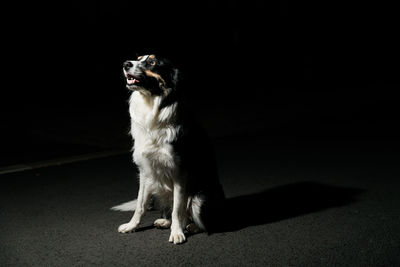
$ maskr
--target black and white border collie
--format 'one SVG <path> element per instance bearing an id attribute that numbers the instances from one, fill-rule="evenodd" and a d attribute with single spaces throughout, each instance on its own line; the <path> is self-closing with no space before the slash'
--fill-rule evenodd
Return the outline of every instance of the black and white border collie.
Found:
<path id="1" fill-rule="evenodd" d="M 185 233 L 196 233 L 202 231 L 211 232 L 216 216 L 222 208 L 225 197 L 219 181 L 213 151 L 206 135 L 202 129 L 193 119 L 182 100 L 182 89 L 180 85 L 180 73 L 169 60 L 153 55 L 145 55 L 139 57 L 135 60 L 123 62 L 123 72 L 126 79 L 126 87 L 132 92 L 129 102 L 129 109 L 131 120 L 131 134 L 134 141 L 133 152 L 133 159 L 139 170 L 139 192 L 136 200 L 112 208 L 116 210 L 134 210 L 134 214 L 131 220 L 127 223 L 120 225 L 118 229 L 119 233 L 128 233 L 137 229 L 145 212 L 154 200 L 156 204 L 162 211 L 162 218 L 155 220 L 154 225 L 158 228 L 171 228 L 169 241 L 177 245 L 186 241 Z"/>

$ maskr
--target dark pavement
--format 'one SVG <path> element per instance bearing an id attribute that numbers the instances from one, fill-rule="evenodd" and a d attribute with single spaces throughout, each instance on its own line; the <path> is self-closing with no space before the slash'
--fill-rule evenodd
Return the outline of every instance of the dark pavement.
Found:
<path id="1" fill-rule="evenodd" d="M 168 242 L 169 231 L 150 227 L 159 214 L 155 211 L 149 212 L 145 218 L 139 231 L 131 234 L 119 234 L 116 230 L 118 225 L 130 219 L 131 214 L 108 210 L 111 206 L 136 198 L 137 188 L 135 169 L 128 154 L 100 159 L 9 174 L 1 175 L 0 212 L 0 261 L 3 266 L 190 266 L 398 266 L 400 262 L 400 204 L 399 156 L 394 150 L 382 147 L 366 149 L 359 146 L 315 146 L 273 145 L 257 135 L 247 136 L 249 141 L 241 142 L 243 135 L 215 140 L 221 180 L 228 198 L 228 215 L 220 232 L 209 235 L 203 233 L 189 236 L 185 244 L 177 246 Z"/>

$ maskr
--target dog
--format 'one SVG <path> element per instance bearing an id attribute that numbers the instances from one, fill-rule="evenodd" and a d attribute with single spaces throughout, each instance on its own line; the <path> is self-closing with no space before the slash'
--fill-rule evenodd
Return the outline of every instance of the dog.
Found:
<path id="1" fill-rule="evenodd" d="M 133 139 L 133 160 L 139 171 L 139 189 L 137 199 L 112 208 L 116 210 L 134 210 L 134 214 L 131 220 L 127 223 L 120 225 L 118 229 L 119 233 L 128 233 L 137 229 L 145 212 L 154 201 L 162 212 L 162 217 L 153 223 L 158 228 L 171 228 L 169 242 L 180 244 L 186 241 L 185 233 L 211 232 L 217 215 L 223 208 L 225 197 L 222 187 L 218 178 L 218 173 L 212 146 L 202 127 L 194 119 L 184 100 L 183 93 L 184 88 L 181 84 L 181 73 L 168 59 L 152 54 L 138 57 L 137 60 L 129 60 L 123 63 L 123 72 L 126 82 L 126 87 L 131 93 L 129 101 L 129 110 L 131 121 L 131 128 L 130 133 Z"/>

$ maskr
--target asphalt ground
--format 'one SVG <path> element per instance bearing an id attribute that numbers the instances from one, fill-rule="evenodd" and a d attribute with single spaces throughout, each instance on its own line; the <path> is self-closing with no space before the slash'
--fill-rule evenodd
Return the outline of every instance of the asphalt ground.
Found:
<path id="1" fill-rule="evenodd" d="M 210 235 L 204 233 L 188 236 L 187 242 L 181 245 L 174 245 L 168 242 L 169 230 L 153 229 L 152 224 L 160 213 L 152 210 L 145 217 L 141 227 L 136 233 L 122 234 L 117 232 L 118 225 L 130 219 L 131 213 L 110 211 L 110 207 L 135 198 L 138 190 L 135 168 L 127 154 L 1 175 L 0 204 L 0 262 L 2 266 L 246 266 L 400 266 L 400 208 L 399 156 L 396 151 L 386 147 L 367 149 L 361 146 L 275 146 L 259 137 L 245 138 L 239 136 L 217 140 L 215 145 L 221 181 L 228 199 L 227 211 L 220 230 Z"/>

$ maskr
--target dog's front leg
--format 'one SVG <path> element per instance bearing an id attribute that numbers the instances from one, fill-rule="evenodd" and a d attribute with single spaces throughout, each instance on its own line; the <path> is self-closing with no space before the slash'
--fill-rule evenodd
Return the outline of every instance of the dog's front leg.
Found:
<path id="1" fill-rule="evenodd" d="M 133 216 L 130 222 L 123 224 L 119 226 L 118 231 L 121 233 L 125 233 L 130 232 L 136 229 L 139 225 L 141 221 L 142 217 L 145 213 L 147 205 L 150 199 L 151 195 L 150 185 L 145 180 L 147 179 L 142 175 L 140 175 L 140 183 L 138 195 L 136 208 Z"/>
<path id="2" fill-rule="evenodd" d="M 171 228 L 171 232 L 169 242 L 173 242 L 174 244 L 178 244 L 183 243 L 186 239 L 183 230 L 185 226 L 187 219 L 186 206 L 187 200 L 187 196 L 185 192 L 185 189 L 183 185 L 176 181 L 175 180 L 173 190 L 173 206 L 171 218 L 172 220 Z"/>

